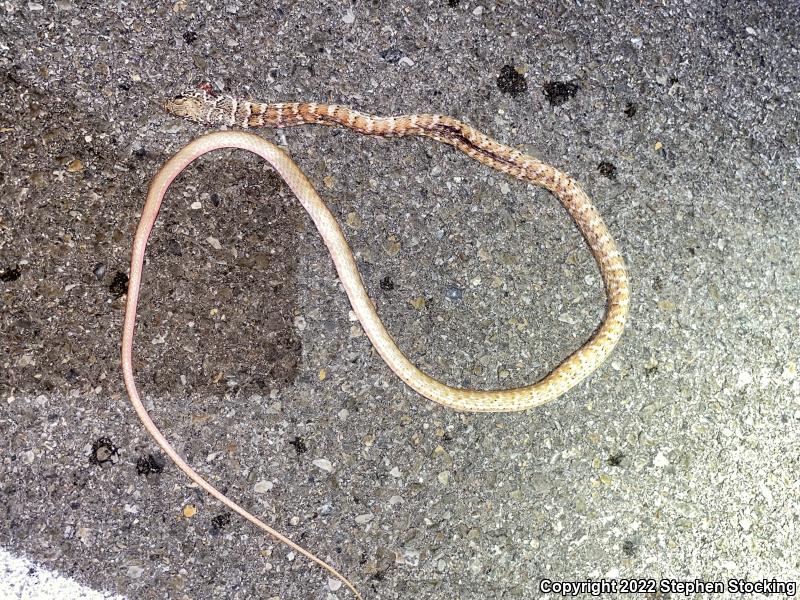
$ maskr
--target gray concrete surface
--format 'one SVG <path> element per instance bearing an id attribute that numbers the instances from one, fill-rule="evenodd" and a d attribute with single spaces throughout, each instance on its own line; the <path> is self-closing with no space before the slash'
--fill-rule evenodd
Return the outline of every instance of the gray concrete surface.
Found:
<path id="1" fill-rule="evenodd" d="M 163 459 L 128 405 L 117 363 L 130 240 L 150 178 L 168 156 L 203 129 L 165 116 L 157 102 L 201 81 L 256 99 L 334 101 L 379 114 L 433 112 L 453 115 L 572 174 L 586 186 L 620 244 L 629 266 L 634 294 L 629 328 L 611 360 L 589 380 L 551 405 L 521 415 L 456 414 L 415 395 L 393 377 L 348 315 L 349 306 L 316 233 L 283 184 L 253 157 L 228 152 L 204 158 L 174 185 L 151 242 L 137 341 L 138 380 L 157 420 L 191 462 L 234 498 L 350 575 L 367 598 L 541 598 L 540 579 L 793 580 L 800 578 L 800 308 L 799 5 L 795 2 L 536 3 L 458 0 L 410 4 L 254 2 L 94 3 L 7 0 L 0 9 L 0 546 L 95 587 L 132 598 L 345 598 L 320 572 L 223 510 Z M 598 272 L 579 234 L 554 197 L 490 171 L 431 141 L 367 139 L 344 131 L 308 127 L 263 134 L 286 145 L 343 222 L 371 294 L 400 345 L 420 367 L 451 384 L 497 388 L 531 383 L 577 347 L 601 320 L 604 303 Z M 577 85 L 561 104 L 543 93 L 552 81 Z M 332 474 L 313 465 L 318 458 L 332 462 Z"/>

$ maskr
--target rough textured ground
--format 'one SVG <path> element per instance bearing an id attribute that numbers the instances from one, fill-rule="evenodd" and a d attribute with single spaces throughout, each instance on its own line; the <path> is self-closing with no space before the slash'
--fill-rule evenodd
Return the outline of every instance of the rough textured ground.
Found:
<path id="1" fill-rule="evenodd" d="M 570 173 L 584 184 L 617 238 L 632 273 L 631 324 L 610 362 L 579 388 L 545 408 L 518 415 L 457 415 L 416 396 L 395 379 L 348 316 L 348 304 L 313 227 L 281 182 L 252 156 L 224 152 L 204 158 L 175 183 L 151 242 L 137 341 L 138 382 L 158 421 L 188 460 L 237 500 L 350 575 L 367 598 L 532 598 L 542 578 L 799 579 L 800 575 L 800 293 L 799 6 L 795 3 L 552 3 L 453 0 L 403 5 L 179 0 L 173 4 L 121 3 L 105 8 L 70 0 L 0 3 L 0 541 L 2 546 L 99 588 L 135 598 L 345 598 L 322 573 L 223 511 L 162 458 L 128 405 L 117 362 L 129 246 L 149 178 L 169 155 L 202 130 L 164 115 L 157 102 L 201 80 L 256 99 L 334 101 L 379 114 L 430 112 L 451 114 Z M 282 143 L 308 173 L 345 227 L 371 294 L 400 345 L 420 367 L 451 384 L 501 388 L 534 381 L 582 342 L 599 322 L 605 304 L 596 266 L 558 201 L 429 141 L 368 139 L 342 131 L 311 127 L 263 134 Z M 331 461 L 331 473 L 314 466 L 317 458 Z"/>

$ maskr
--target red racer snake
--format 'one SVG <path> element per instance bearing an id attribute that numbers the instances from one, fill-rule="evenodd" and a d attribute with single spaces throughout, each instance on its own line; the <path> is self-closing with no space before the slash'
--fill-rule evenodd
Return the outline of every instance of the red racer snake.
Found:
<path id="1" fill-rule="evenodd" d="M 146 429 L 177 466 L 195 482 L 223 504 L 342 581 L 358 599 L 362 597 L 351 582 L 329 564 L 276 531 L 213 487 L 185 462 L 156 427 L 142 403 L 134 382 L 132 357 L 136 314 L 146 246 L 165 194 L 173 180 L 195 159 L 221 147 L 248 150 L 264 158 L 284 179 L 312 219 L 328 249 L 341 282 L 357 318 L 377 352 L 400 379 L 424 397 L 455 410 L 473 412 L 502 412 L 527 410 L 554 400 L 587 377 L 604 362 L 622 336 L 629 303 L 629 286 L 624 262 L 616 245 L 595 207 L 574 179 L 528 155 L 497 142 L 464 123 L 450 117 L 426 114 L 378 118 L 342 106 L 311 103 L 264 104 L 213 95 L 198 89 L 167 100 L 165 107 L 169 113 L 206 124 L 247 127 L 284 127 L 303 124 L 339 125 L 363 134 L 383 136 L 424 136 L 452 145 L 478 161 L 504 173 L 547 189 L 559 199 L 582 233 L 600 269 L 608 298 L 605 319 L 589 340 L 537 383 L 521 388 L 492 391 L 453 388 L 418 370 L 397 346 L 379 318 L 363 284 L 353 256 L 339 225 L 304 173 L 282 149 L 256 135 L 239 131 L 218 131 L 197 138 L 172 157 L 153 177 L 133 243 L 122 343 L 122 365 L 125 384 L 131 401 Z"/>

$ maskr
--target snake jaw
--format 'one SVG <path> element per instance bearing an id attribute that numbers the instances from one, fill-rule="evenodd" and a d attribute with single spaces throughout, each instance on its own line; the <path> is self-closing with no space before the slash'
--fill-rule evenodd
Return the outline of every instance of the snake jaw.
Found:
<path id="1" fill-rule="evenodd" d="M 232 125 L 235 121 L 235 113 L 236 103 L 230 96 L 219 96 L 215 93 L 209 92 L 206 87 L 202 86 L 197 89 L 190 90 L 165 101 L 163 106 L 166 111 L 175 116 L 186 118 L 195 122 L 210 125 L 218 124 L 223 125 Z"/>
<path id="2" fill-rule="evenodd" d="M 175 96 L 165 101 L 164 108 L 169 113 L 179 117 L 187 118 L 196 122 L 201 121 L 201 116 L 204 108 L 207 104 L 209 100 L 209 96 L 205 91 L 199 90 L 193 90 Z"/>

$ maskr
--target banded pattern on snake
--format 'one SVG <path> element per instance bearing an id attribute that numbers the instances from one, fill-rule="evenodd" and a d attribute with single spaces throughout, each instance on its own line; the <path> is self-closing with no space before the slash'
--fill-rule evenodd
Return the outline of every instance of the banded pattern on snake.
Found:
<path id="1" fill-rule="evenodd" d="M 135 410 L 152 436 L 182 471 L 226 506 L 339 578 L 360 600 L 361 596 L 349 580 L 328 564 L 273 529 L 210 485 L 182 459 L 153 423 L 141 401 L 133 379 L 133 335 L 146 245 L 167 188 L 186 166 L 201 155 L 219 148 L 242 148 L 260 155 L 280 173 L 311 217 L 328 248 L 354 312 L 376 350 L 397 376 L 418 393 L 453 410 L 476 412 L 502 412 L 528 410 L 553 400 L 586 378 L 604 362 L 622 336 L 629 303 L 629 289 L 625 265 L 615 243 L 595 207 L 576 181 L 553 167 L 494 140 L 462 122 L 446 116 L 424 114 L 389 117 L 375 117 L 342 106 L 311 103 L 258 103 L 194 90 L 175 97 L 164 103 L 168 112 L 203 124 L 245 127 L 285 127 L 304 124 L 339 125 L 366 135 L 427 137 L 454 146 L 482 164 L 547 189 L 557 197 L 576 223 L 598 264 L 606 288 L 607 304 L 605 319 L 591 338 L 540 381 L 522 388 L 487 391 L 454 388 L 440 382 L 417 369 L 399 349 L 378 316 L 359 275 L 352 253 L 336 220 L 297 165 L 280 148 L 253 134 L 227 130 L 202 136 L 178 152 L 153 178 L 134 241 L 122 345 L 122 364 L 126 387 Z"/>

